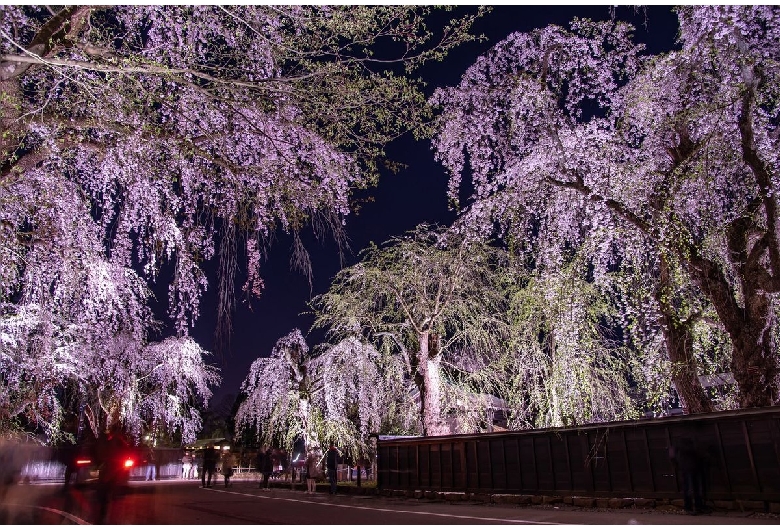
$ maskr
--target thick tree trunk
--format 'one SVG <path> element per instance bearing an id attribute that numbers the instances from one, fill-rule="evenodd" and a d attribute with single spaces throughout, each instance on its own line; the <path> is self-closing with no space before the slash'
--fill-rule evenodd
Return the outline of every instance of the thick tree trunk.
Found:
<path id="1" fill-rule="evenodd" d="M 418 388 L 420 396 L 420 415 L 424 436 L 432 436 L 449 434 L 441 416 L 441 388 L 440 365 L 439 357 L 434 351 L 432 356 L 429 347 L 429 332 L 422 332 L 420 336 L 420 349 L 417 355 L 417 371 L 415 375 L 415 382 Z"/>
<path id="2" fill-rule="evenodd" d="M 732 328 L 729 332 L 733 342 L 732 372 L 740 390 L 740 406 L 745 407 L 768 406 L 778 401 L 778 357 L 773 342 L 772 331 L 776 324 L 770 294 L 780 292 L 780 244 L 778 240 L 778 203 L 773 191 L 772 178 L 777 176 L 775 168 L 762 158 L 755 141 L 753 119 L 758 87 L 765 80 L 758 67 L 754 66 L 747 70 L 743 69 L 745 89 L 742 93 L 742 104 L 738 123 L 739 127 L 743 160 L 755 179 L 759 193 L 745 215 L 732 221 L 728 231 L 729 258 L 740 282 L 744 308 L 731 318 Z M 760 221 L 753 218 L 757 212 L 761 217 Z M 725 306 L 730 309 L 735 303 Z"/>
<path id="3" fill-rule="evenodd" d="M 656 292 L 656 298 L 660 308 L 663 332 L 667 353 L 672 366 L 671 378 L 681 402 L 681 406 L 685 414 L 713 411 L 711 401 L 704 390 L 698 377 L 698 367 L 692 351 L 693 339 L 691 332 L 692 321 L 681 321 L 673 306 L 669 301 L 673 294 L 673 288 L 669 266 L 665 257 L 661 255 L 660 263 L 659 288 Z"/>
<path id="4" fill-rule="evenodd" d="M 682 245 L 674 249 L 679 259 L 685 262 L 691 279 L 711 302 L 732 343 L 732 373 L 738 385 L 741 408 L 770 406 L 778 402 L 778 356 L 772 345 L 772 331 L 775 317 L 769 298 L 772 293 L 780 292 L 779 282 L 772 275 L 780 276 L 780 266 L 767 268 L 765 260 L 768 253 L 772 264 L 780 259 L 773 258 L 776 239 L 775 232 L 764 230 L 749 215 L 732 221 L 727 231 L 729 258 L 737 285 L 731 284 L 720 264 L 701 255 L 699 248 L 694 245 Z M 631 213 L 620 203 L 607 201 L 608 206 L 646 234 L 653 232 L 649 225 Z M 580 183 L 567 185 L 593 198 L 599 196 Z M 763 203 L 774 205 L 774 197 L 767 197 L 766 201 L 751 205 L 748 211 L 759 209 Z M 672 345 L 669 356 L 685 351 Z M 738 300 L 735 291 L 740 289 L 743 301 Z M 764 206 L 766 213 L 773 213 L 775 209 Z M 667 346 L 675 340 L 671 337 L 667 337 Z M 684 361 L 685 354 L 679 353 Z"/>
<path id="5" fill-rule="evenodd" d="M 680 323 L 664 314 L 662 320 L 664 324 L 664 337 L 667 350 L 672 366 L 671 378 L 680 399 L 681 406 L 685 414 L 707 412 L 713 411 L 711 401 L 704 390 L 698 377 L 698 369 L 696 361 L 692 353 L 692 339 L 689 323 Z"/>
<path id="6" fill-rule="evenodd" d="M 774 315 L 767 295 L 762 292 L 752 292 L 745 295 L 745 318 L 732 336 L 733 348 L 731 367 L 733 375 L 739 386 L 739 398 L 741 408 L 768 406 L 774 405 L 778 397 L 778 365 L 771 334 Z"/>
<path id="7" fill-rule="evenodd" d="M 20 78 L 31 66 L 17 61 L 1 61 L 0 66 L 0 96 L 3 102 L 0 112 L 0 123 L 3 133 L 0 137 L 0 175 L 6 175 L 15 164 L 12 155 L 18 150 L 26 132 L 26 128 L 21 121 L 21 92 Z M 67 38 L 78 33 L 84 27 L 88 15 L 94 8 L 90 6 L 70 6 L 64 8 L 45 22 L 27 47 L 27 51 L 45 58 L 51 51 L 65 42 Z"/>
<path id="8" fill-rule="evenodd" d="M 733 262 L 741 284 L 744 301 L 742 305 L 737 302 L 728 282 L 717 264 L 701 258 L 692 260 L 691 275 L 711 301 L 732 342 L 732 372 L 739 388 L 739 399 L 741 408 L 772 406 L 778 398 L 778 361 L 771 337 L 774 315 L 767 293 L 761 287 L 758 272 L 744 265 L 748 260 L 738 261 L 747 253 L 745 245 L 739 245 L 740 241 L 747 241 L 746 233 L 735 224 L 732 229 L 742 233 L 738 236 L 732 231 L 730 244 Z M 741 246 L 744 252 L 734 252 Z"/>
<path id="9" fill-rule="evenodd" d="M 311 447 L 318 447 L 320 446 L 318 438 L 316 433 L 312 427 L 310 420 L 310 403 L 308 399 L 299 399 L 299 416 L 301 420 L 302 429 L 302 433 L 306 450 L 307 450 Z"/>

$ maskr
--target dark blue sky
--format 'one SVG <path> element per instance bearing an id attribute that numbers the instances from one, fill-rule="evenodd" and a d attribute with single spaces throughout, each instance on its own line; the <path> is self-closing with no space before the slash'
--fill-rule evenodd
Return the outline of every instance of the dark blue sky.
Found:
<path id="1" fill-rule="evenodd" d="M 308 233 L 304 239 L 311 254 L 314 271 L 312 291 L 305 276 L 290 270 L 291 238 L 279 234 L 262 269 L 266 288 L 261 298 L 252 302 L 252 311 L 239 299 L 234 317 L 231 351 L 222 358 L 212 359 L 222 369 L 223 385 L 215 391 L 214 405 L 230 395 L 236 396 L 251 364 L 256 358 L 268 356 L 277 340 L 297 327 L 306 335 L 313 319 L 303 314 L 311 297 L 326 291 L 332 278 L 340 268 L 338 249 L 332 240 L 321 243 Z M 424 222 L 450 224 L 456 216 L 447 206 L 447 177 L 442 167 L 434 161 L 429 141 L 415 142 L 411 137 L 398 140 L 387 148 L 387 157 L 408 166 L 396 174 L 383 171 L 378 188 L 371 191 L 375 201 L 363 204 L 359 214 L 350 216 L 347 227 L 351 248 L 345 266 L 354 264 L 360 251 L 372 241 L 381 243 Z M 488 36 L 487 42 L 467 44 L 456 49 L 442 62 L 428 65 L 419 74 L 428 84 L 426 91 L 428 95 L 438 86 L 451 86 L 457 84 L 465 70 L 482 54 L 513 32 L 530 30 L 552 24 L 567 25 L 575 17 L 603 20 L 610 18 L 613 12 L 618 19 L 631 21 L 636 27 L 637 40 L 646 44 L 648 54 L 672 49 L 677 30 L 677 19 L 670 7 L 655 6 L 639 11 L 629 6 L 551 6 L 494 6 L 492 12 L 476 22 L 473 33 Z M 192 334 L 204 348 L 213 351 L 216 298 L 213 286 L 202 301 L 202 316 Z M 457 9 L 462 12 L 474 12 L 476 8 L 466 6 Z"/>

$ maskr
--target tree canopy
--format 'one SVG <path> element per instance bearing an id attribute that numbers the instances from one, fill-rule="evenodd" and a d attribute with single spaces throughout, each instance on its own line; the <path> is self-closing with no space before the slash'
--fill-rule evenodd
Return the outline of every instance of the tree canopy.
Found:
<path id="1" fill-rule="evenodd" d="M 47 364 L 35 361 L 38 352 L 57 364 L 64 347 L 93 348 L 100 358 L 115 350 L 129 366 L 136 366 L 156 349 L 148 343 L 170 327 L 184 341 L 200 314 L 200 298 L 209 285 L 204 265 L 218 258 L 218 338 L 229 337 L 239 258 L 246 258 L 245 296 L 258 296 L 264 287 L 260 267 L 264 252 L 277 229 L 295 235 L 294 265 L 310 275 L 310 266 L 298 233 L 309 225 L 319 237 L 328 232 L 343 243 L 343 226 L 351 209 L 350 191 L 375 184 L 384 143 L 404 133 L 423 133 L 427 108 L 417 81 L 405 74 L 467 40 L 471 17 L 450 22 L 434 37 L 424 24 L 433 8 L 376 6 L 69 6 L 56 8 L 14 5 L 0 7 L 0 84 L 2 136 L 0 140 L 0 294 L 5 344 L 14 344 L 15 362 L 32 369 Z M 33 312 L 57 332 L 38 342 L 12 322 Z M 151 306 L 150 285 L 167 287 L 167 314 L 159 325 Z M 29 400 L 3 407 L 12 414 L 27 406 L 51 417 L 51 408 Z M 192 374 L 195 388 L 215 381 L 208 370 Z M 17 377 L 4 369 L 0 381 L 9 389 Z M 37 371 L 25 377 L 57 384 L 57 380 Z M 121 291 L 121 303 L 101 303 L 107 295 Z M 97 388 L 110 383 L 95 371 Z M 124 385 L 143 375 L 130 371 Z M 70 381 L 63 374 L 60 389 Z M 83 282 L 95 288 L 79 290 Z"/>
<path id="2" fill-rule="evenodd" d="M 414 384 L 418 393 L 420 430 L 425 436 L 449 432 L 444 412 L 452 412 L 456 417 L 466 415 L 464 410 L 444 409 L 446 386 L 462 384 L 461 375 L 480 373 L 503 348 L 507 339 L 505 274 L 507 255 L 500 249 L 440 227 L 422 225 L 405 235 L 393 238 L 381 247 L 374 245 L 364 251 L 360 263 L 339 271 L 328 292 L 312 300 L 317 316 L 314 327 L 323 329 L 333 338 L 360 337 L 398 356 L 405 380 Z"/>
<path id="3" fill-rule="evenodd" d="M 570 251 L 589 241 L 593 280 L 598 282 L 613 270 L 645 270 L 643 291 L 648 297 L 642 305 L 666 336 L 667 353 L 675 363 L 692 367 L 692 354 L 685 344 L 693 325 L 712 307 L 713 325 L 724 330 L 732 347 L 731 370 L 738 384 L 741 406 L 769 405 L 778 401 L 778 374 L 776 301 L 780 266 L 777 225 L 778 107 L 779 10 L 773 6 L 686 6 L 677 9 L 680 22 L 679 49 L 649 57 L 632 38 L 632 26 L 618 21 L 574 20 L 569 29 L 556 26 L 510 35 L 468 69 L 458 87 L 438 89 L 432 101 L 442 109 L 435 144 L 436 156 L 450 172 L 450 197 L 455 200 L 467 174 L 474 191 L 464 209 L 463 224 L 489 235 L 495 226 L 524 246 L 538 267 L 556 268 Z M 696 367 L 678 371 L 696 385 Z"/>
<path id="4" fill-rule="evenodd" d="M 193 439 L 202 422 L 197 411 L 220 380 L 204 349 L 190 338 L 206 289 L 217 290 L 217 348 L 226 347 L 237 297 L 261 297 L 265 280 L 261 264 L 276 233 L 292 235 L 292 265 L 311 279 L 312 267 L 300 233 L 332 236 L 343 250 L 355 191 L 376 185 L 386 144 L 406 133 L 422 137 L 435 131 L 434 156 L 449 172 L 449 198 L 461 214 L 452 228 L 425 226 L 364 251 L 360 262 L 339 272 L 328 291 L 314 299 L 315 329 L 325 330 L 327 342 L 310 349 L 299 329 L 280 339 L 270 358 L 256 360 L 245 382 L 239 425 L 258 425 L 262 435 L 290 444 L 299 436 L 312 445 L 333 439 L 357 458 L 365 454 L 367 434 L 381 428 L 437 435 L 457 428 L 477 429 L 491 406 L 479 399 L 496 392 L 514 409 L 513 425 L 548 426 L 633 416 L 632 383 L 658 403 L 672 383 L 686 412 L 702 412 L 733 403 L 704 389 L 699 376 L 733 373 L 742 407 L 772 405 L 780 399 L 779 333 L 780 239 L 778 232 L 780 145 L 780 8 L 773 6 L 685 6 L 676 9 L 680 29 L 675 49 L 649 56 L 627 22 L 582 20 L 511 35 L 473 63 L 457 86 L 438 88 L 427 102 L 415 69 L 467 41 L 475 15 L 443 22 L 436 32 L 427 29 L 435 8 L 416 6 L 245 6 L 0 6 L 0 432 L 28 423 L 56 438 L 68 414 L 81 409 L 95 432 L 118 420 L 134 433 L 163 429 Z M 416 399 L 420 414 L 408 413 Z"/>
<path id="5" fill-rule="evenodd" d="M 300 330 L 296 329 L 278 340 L 269 357 L 260 357 L 254 361 L 242 386 L 243 397 L 235 417 L 237 432 L 256 432 L 260 442 L 292 450 L 297 440 L 302 440 L 306 447 L 324 447 L 331 442 L 335 442 L 346 456 L 356 460 L 370 457 L 370 435 L 387 427 L 402 415 L 394 412 L 400 405 L 398 397 L 403 395 L 388 376 L 399 371 L 392 366 L 394 359 L 385 358 L 372 346 L 355 338 L 347 338 L 333 345 L 319 344 L 316 351 L 311 351 Z"/>
<path id="6" fill-rule="evenodd" d="M 612 298 L 612 293 L 585 279 L 586 260 L 575 258 L 554 271 L 529 271 L 512 289 L 509 302 L 509 312 L 512 329 L 510 342 L 495 363 L 496 392 L 507 401 L 510 428 L 539 428 L 569 426 L 637 418 L 639 405 L 635 389 L 644 389 L 647 385 L 646 376 L 638 371 L 640 363 L 631 356 L 632 351 L 618 337 L 620 317 L 619 308 Z"/>

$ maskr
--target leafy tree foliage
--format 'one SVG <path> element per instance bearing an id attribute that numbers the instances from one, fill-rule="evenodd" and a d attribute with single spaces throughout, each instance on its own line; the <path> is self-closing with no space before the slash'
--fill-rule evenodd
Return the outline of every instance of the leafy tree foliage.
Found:
<path id="1" fill-rule="evenodd" d="M 621 273 L 610 275 L 612 283 L 611 291 L 623 317 L 623 332 L 637 359 L 642 365 L 642 375 L 636 379 L 642 384 L 642 397 L 645 408 L 660 413 L 674 406 L 675 393 L 684 412 L 707 412 L 717 409 L 732 409 L 738 407 L 733 385 L 721 385 L 707 389 L 702 386 L 699 376 L 718 377 L 730 371 L 731 343 L 712 306 L 675 260 L 670 260 L 668 255 L 660 257 L 651 250 L 624 257 Z"/>
<path id="2" fill-rule="evenodd" d="M 312 381 L 308 372 L 309 348 L 300 331 L 296 329 L 278 340 L 269 357 L 260 357 L 252 363 L 249 374 L 243 383 L 241 390 L 247 397 L 240 405 L 235 418 L 237 430 L 244 425 L 256 424 L 257 430 L 267 444 L 278 444 L 285 448 L 291 449 L 297 438 L 302 437 L 307 446 L 318 445 L 311 412 Z"/>
<path id="3" fill-rule="evenodd" d="M 383 144 L 405 132 L 423 133 L 426 105 L 415 81 L 387 69 L 412 69 L 468 39 L 469 18 L 448 24 L 436 42 L 424 26 L 431 8 L 340 6 L 75 6 L 58 7 L 0 6 L 0 259 L 0 297 L 3 331 L 3 422 L 22 411 L 55 427 L 55 395 L 70 382 L 109 409 L 107 394 L 116 404 L 142 406 L 128 389 L 151 379 L 148 370 L 176 367 L 169 358 L 177 348 L 182 367 L 161 377 L 160 385 L 176 389 L 154 406 L 155 421 L 174 424 L 191 434 L 197 422 L 182 425 L 173 411 L 190 400 L 191 391 L 206 399 L 205 385 L 214 384 L 217 375 L 189 355 L 200 349 L 185 337 L 200 314 L 199 301 L 208 284 L 203 264 L 219 256 L 219 338 L 229 337 L 238 256 L 247 255 L 246 296 L 260 295 L 263 285 L 260 264 L 265 247 L 278 228 L 295 234 L 295 266 L 311 273 L 298 231 L 310 224 L 319 236 L 329 230 L 341 242 L 352 188 L 374 185 Z M 161 279 L 168 284 L 168 316 L 180 338 L 152 346 L 147 342 L 157 326 L 148 305 L 147 283 Z M 135 426 L 142 408 L 123 416 Z"/>
<path id="4" fill-rule="evenodd" d="M 537 265 L 555 269 L 570 248 L 580 248 L 588 237 L 598 241 L 591 256 L 596 280 L 617 267 L 629 272 L 648 251 L 650 271 L 642 288 L 663 332 L 670 361 L 686 368 L 675 372 L 697 385 L 690 348 L 684 344 L 701 311 L 711 307 L 732 345 L 731 370 L 739 386 L 739 400 L 742 407 L 769 405 L 778 400 L 778 372 L 776 303 L 780 265 L 777 225 L 778 97 L 780 10 L 773 6 L 688 6 L 677 9 L 680 22 L 679 49 L 653 57 L 643 56 L 627 23 L 574 20 L 569 30 L 554 25 L 526 34 L 513 34 L 470 67 L 458 87 L 438 90 L 433 99 L 443 110 L 435 146 L 438 158 L 451 172 L 450 195 L 456 201 L 463 176 L 470 173 L 474 191 L 463 222 L 488 234 L 497 222 L 501 230 L 527 242 L 527 251 L 537 257 Z"/>
<path id="5" fill-rule="evenodd" d="M 582 279 L 585 263 L 580 258 L 554 272 L 534 273 L 512 294 L 511 311 L 513 326 L 512 345 L 496 366 L 503 378 L 501 395 L 506 396 L 511 414 L 509 424 L 516 428 L 537 428 L 568 426 L 636 418 L 638 410 L 630 388 L 637 379 L 627 351 L 613 335 L 617 316 L 616 307 L 610 301 L 609 293 L 601 291 L 598 286 Z"/>
<path id="6" fill-rule="evenodd" d="M 409 433 L 416 424 L 406 386 L 396 384 L 403 369 L 398 358 L 379 351 L 374 346 L 358 337 L 347 337 L 333 345 L 327 344 L 318 345 L 319 352 L 311 362 L 312 370 L 318 374 L 318 386 L 315 401 L 322 423 L 320 439 L 326 442 L 333 441 L 353 462 L 373 457 L 374 452 L 370 444 L 370 435 L 381 432 Z"/>
<path id="7" fill-rule="evenodd" d="M 136 436 L 153 425 L 179 430 L 189 440 L 199 428 L 199 416 L 190 407 L 212 396 L 208 386 L 219 382 L 216 372 L 204 364 L 205 352 L 187 336 L 150 344 L 147 337 L 157 324 L 148 304 L 151 294 L 144 280 L 130 268 L 106 257 L 86 203 L 81 200 L 78 188 L 65 181 L 42 180 L 43 173 L 28 180 L 7 181 L 0 200 L 6 220 L 26 227 L 23 233 L 4 230 L 3 254 L 19 261 L 16 288 L 4 291 L 0 312 L 0 385 L 5 390 L 0 408 L 0 423 L 9 427 L 20 414 L 29 425 L 39 426 L 54 438 L 69 415 L 84 406 L 95 434 L 112 421 L 121 419 Z"/>
<path id="8" fill-rule="evenodd" d="M 328 292 L 315 298 L 313 304 L 317 312 L 315 327 L 325 329 L 333 337 L 362 337 L 401 358 L 406 381 L 412 381 L 418 390 L 420 431 L 425 435 L 443 434 L 450 431 L 444 420 L 442 392 L 445 384 L 456 384 L 458 379 L 447 374 L 472 373 L 489 364 L 489 359 L 503 348 L 507 335 L 505 293 L 502 274 L 507 255 L 501 250 L 443 229 L 422 225 L 405 236 L 394 238 L 381 247 L 373 246 L 364 251 L 361 262 L 338 273 Z"/>

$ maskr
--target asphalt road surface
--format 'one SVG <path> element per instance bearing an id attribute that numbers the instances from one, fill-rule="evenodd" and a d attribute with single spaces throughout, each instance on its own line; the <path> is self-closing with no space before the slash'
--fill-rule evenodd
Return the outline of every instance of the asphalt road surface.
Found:
<path id="1" fill-rule="evenodd" d="M 702 515 L 693 517 L 679 513 L 664 513 L 657 510 L 590 510 L 564 506 L 537 507 L 458 503 L 372 496 L 337 495 L 333 496 L 320 492 L 312 495 L 279 487 L 265 492 L 254 482 L 236 482 L 227 489 L 221 482 L 216 487 L 203 489 L 197 481 L 163 481 L 152 483 L 131 483 L 123 494 L 109 502 L 104 523 L 109 524 L 199 525 L 226 524 L 318 525 L 323 524 L 382 525 L 525 524 L 671 524 L 778 524 L 779 520 L 765 515 L 740 513 Z M 0 504 L 0 524 L 99 524 L 100 507 L 96 490 L 88 488 L 76 488 L 64 493 L 61 484 L 15 485 Z"/>

